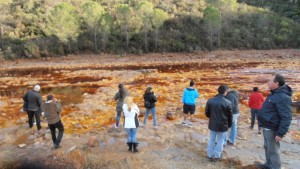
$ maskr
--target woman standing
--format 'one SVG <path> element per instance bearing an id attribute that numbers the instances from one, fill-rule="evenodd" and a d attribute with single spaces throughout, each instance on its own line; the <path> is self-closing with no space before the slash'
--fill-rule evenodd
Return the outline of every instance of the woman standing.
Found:
<path id="1" fill-rule="evenodd" d="M 119 91 L 115 94 L 114 99 L 115 100 L 117 101 L 116 111 L 117 111 L 116 121 L 115 128 L 118 128 L 120 120 L 122 109 L 123 104 L 124 100 L 124 98 L 128 95 L 128 91 L 125 88 L 123 84 L 119 84 L 118 87 Z"/>
<path id="2" fill-rule="evenodd" d="M 138 152 L 137 147 L 138 144 L 137 139 L 137 129 L 139 126 L 139 122 L 138 118 L 139 112 L 138 106 L 133 102 L 133 98 L 130 96 L 129 96 L 125 98 L 124 103 L 122 109 L 123 107 L 124 117 L 125 115 L 124 127 L 126 130 L 128 135 L 128 139 L 127 144 L 129 148 L 128 151 L 131 151 Z"/>
<path id="3" fill-rule="evenodd" d="M 157 102 L 156 96 L 152 90 L 152 87 L 148 87 L 145 92 L 144 97 L 146 112 L 144 120 L 144 125 L 146 125 L 146 122 L 148 118 L 150 111 L 152 112 L 152 115 L 154 127 L 155 129 L 159 126 L 157 126 L 156 113 L 156 109 L 155 102 Z"/>

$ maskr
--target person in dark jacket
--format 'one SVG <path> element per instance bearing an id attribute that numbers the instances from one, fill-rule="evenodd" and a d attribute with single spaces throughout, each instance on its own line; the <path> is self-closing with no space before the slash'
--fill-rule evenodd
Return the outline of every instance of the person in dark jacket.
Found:
<path id="1" fill-rule="evenodd" d="M 40 90 L 40 86 L 39 85 L 35 85 L 33 90 L 28 91 L 23 97 L 24 102 L 27 102 L 28 104 L 28 117 L 29 127 L 32 128 L 33 126 L 33 118 L 35 115 L 37 128 L 39 130 L 41 129 L 40 120 L 40 116 L 42 100 L 40 93 L 39 95 Z"/>
<path id="2" fill-rule="evenodd" d="M 251 109 L 251 124 L 249 128 L 252 130 L 253 130 L 255 122 L 255 118 L 257 119 L 258 125 L 258 134 L 261 134 L 261 126 L 260 122 L 257 117 L 260 111 L 262 105 L 264 101 L 264 97 L 263 96 L 259 91 L 258 87 L 254 87 L 253 90 L 252 94 L 249 97 L 248 105 Z"/>
<path id="3" fill-rule="evenodd" d="M 196 108 L 196 100 L 199 96 L 197 89 L 195 87 L 195 83 L 192 79 L 192 81 L 190 81 L 190 86 L 187 88 L 185 88 L 184 93 L 182 99 L 183 106 L 184 120 L 182 123 L 182 125 L 192 127 L 193 118 Z M 187 117 L 190 112 L 190 121 L 188 124 L 187 120 Z"/>
<path id="4" fill-rule="evenodd" d="M 151 110 L 152 114 L 152 115 L 154 127 L 156 130 L 158 126 L 157 127 L 156 110 L 156 106 L 155 104 L 157 101 L 155 93 L 152 91 L 152 87 L 147 87 L 147 88 L 144 94 L 144 100 L 145 104 L 144 105 L 146 109 L 146 111 L 144 119 L 144 125 L 146 125 L 146 122 L 150 113 Z"/>
<path id="5" fill-rule="evenodd" d="M 54 144 L 54 148 L 56 148 L 56 149 L 60 147 L 59 145 L 62 139 L 64 131 L 64 127 L 61 120 L 61 112 L 62 110 L 60 102 L 50 94 L 50 95 L 47 96 L 47 100 L 46 102 L 42 104 L 42 109 L 43 113 L 41 114 L 45 114 L 46 118 L 47 118 L 48 126 L 51 132 L 52 139 Z M 60 130 L 59 131 L 57 138 L 56 136 L 56 129 Z"/>
<path id="6" fill-rule="evenodd" d="M 281 168 L 281 161 L 279 151 L 280 153 L 280 142 L 288 131 L 292 118 L 291 108 L 292 104 L 291 98 L 292 94 L 292 90 L 289 86 L 285 84 L 285 79 L 281 74 L 277 74 L 274 76 L 270 77 L 267 84 L 269 89 L 271 93 L 269 95 L 265 100 L 262 106 L 261 111 L 258 116 L 258 118 L 261 123 L 263 130 L 264 141 L 264 145 L 266 160 L 265 164 L 258 164 L 258 168 L 262 168 L 279 169 Z"/>
<path id="7" fill-rule="evenodd" d="M 209 119 L 208 127 L 210 131 L 210 136 L 208 144 L 207 154 L 209 159 L 221 160 L 222 156 L 223 146 L 225 137 L 229 128 L 231 127 L 232 123 L 232 109 L 231 102 L 225 98 L 228 88 L 226 85 L 221 85 L 218 89 L 218 95 L 217 95 L 213 98 L 209 99 L 206 104 L 205 113 L 205 114 Z M 214 143 L 217 142 L 217 144 Z"/>
<path id="8" fill-rule="evenodd" d="M 118 87 L 119 91 L 114 95 L 114 100 L 117 101 L 116 109 L 117 113 L 116 120 L 115 128 L 118 128 L 119 127 L 120 117 L 121 119 L 122 108 L 124 100 L 125 97 L 128 96 L 128 92 L 125 88 L 123 84 L 119 84 Z"/>
<path id="9" fill-rule="evenodd" d="M 227 136 L 228 137 L 226 134 L 224 146 L 227 143 L 234 146 L 236 144 L 236 140 L 238 125 L 237 127 L 238 121 L 238 119 L 240 115 L 239 108 L 239 95 L 237 90 L 233 89 L 229 89 L 225 97 L 227 99 L 230 101 L 231 101 L 232 107 L 232 124 L 231 129 L 229 135 L 229 140 L 227 140 Z"/>

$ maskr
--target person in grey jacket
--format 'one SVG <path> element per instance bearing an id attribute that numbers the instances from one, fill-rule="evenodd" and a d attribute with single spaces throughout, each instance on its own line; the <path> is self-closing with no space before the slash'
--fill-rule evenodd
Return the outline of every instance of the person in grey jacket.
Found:
<path id="1" fill-rule="evenodd" d="M 239 95 L 237 91 L 238 90 L 233 89 L 229 89 L 227 95 L 226 94 L 225 98 L 232 102 L 232 124 L 231 129 L 229 134 L 229 138 L 227 141 L 227 137 L 228 137 L 226 134 L 224 146 L 227 143 L 234 146 L 236 143 L 236 139 L 238 128 L 237 123 L 238 125 L 238 119 L 240 115 L 239 108 Z"/>
<path id="2" fill-rule="evenodd" d="M 128 92 L 125 88 L 123 84 L 119 84 L 118 87 L 119 91 L 114 95 L 114 100 L 117 101 L 116 109 L 117 113 L 116 120 L 115 128 L 118 128 L 121 116 L 122 110 L 123 112 L 122 108 L 124 100 L 125 97 L 128 96 Z"/>
<path id="3" fill-rule="evenodd" d="M 42 110 L 46 117 L 47 118 L 48 126 L 51 132 L 52 140 L 53 140 L 54 148 L 58 148 L 60 147 L 59 145 L 62 139 L 64 131 L 64 127 L 61 120 L 61 114 L 62 108 L 60 102 L 58 102 L 56 98 L 53 97 L 53 95 L 49 95 L 47 96 L 47 100 L 46 102 L 42 104 Z M 56 136 L 56 129 L 60 130 L 59 131 L 57 138 Z"/>
<path id="4" fill-rule="evenodd" d="M 40 87 L 39 85 L 35 85 L 33 90 L 28 91 L 23 97 L 24 102 L 27 102 L 28 106 L 28 111 L 27 109 L 28 115 L 28 119 L 29 127 L 32 128 L 33 126 L 33 118 L 35 115 L 37 128 L 39 130 L 41 129 L 40 120 L 40 114 L 41 110 L 42 98 L 39 92 L 40 92 Z"/>
<path id="5" fill-rule="evenodd" d="M 269 78 L 267 85 L 271 92 L 269 96 L 265 100 L 262 106 L 260 113 L 258 114 L 258 118 L 261 123 L 261 127 L 263 128 L 264 144 L 265 154 L 266 160 L 265 164 L 258 164 L 257 168 L 270 169 L 281 169 L 280 148 L 280 142 L 288 131 L 292 118 L 291 108 L 292 106 L 292 102 L 291 98 L 292 94 L 292 90 L 289 86 L 285 84 L 285 79 L 281 74 L 277 74 Z"/>

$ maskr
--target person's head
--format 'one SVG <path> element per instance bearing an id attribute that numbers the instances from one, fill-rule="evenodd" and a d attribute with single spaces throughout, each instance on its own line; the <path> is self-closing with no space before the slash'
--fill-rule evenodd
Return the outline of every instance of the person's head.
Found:
<path id="1" fill-rule="evenodd" d="M 147 87 L 146 91 L 145 89 L 145 94 L 151 93 L 152 91 L 152 87 Z"/>
<path id="2" fill-rule="evenodd" d="M 226 95 L 227 90 L 228 92 L 228 87 L 225 85 L 220 85 L 218 89 L 218 93 L 224 95 Z"/>
<path id="3" fill-rule="evenodd" d="M 277 88 L 282 86 L 285 85 L 285 79 L 282 75 L 278 74 L 273 75 L 275 76 L 270 77 L 268 82 L 267 85 L 268 83 L 268 88 L 271 90 L 277 89 Z"/>
<path id="4" fill-rule="evenodd" d="M 258 92 L 259 91 L 258 87 L 254 87 L 253 90 L 253 92 Z"/>
<path id="5" fill-rule="evenodd" d="M 133 98 L 134 97 L 128 96 L 126 98 L 125 96 L 124 103 L 125 104 L 129 105 L 128 106 L 128 110 L 130 111 L 132 106 L 134 105 Z"/>
<path id="6" fill-rule="evenodd" d="M 123 99 L 123 95 L 125 98 L 125 92 L 124 85 L 123 84 L 119 84 L 118 87 L 121 99 L 122 97 Z"/>
<path id="7" fill-rule="evenodd" d="M 34 91 L 39 92 L 40 90 L 40 85 L 35 85 L 34 87 Z"/>
<path id="8" fill-rule="evenodd" d="M 192 79 L 190 82 L 190 87 L 194 87 L 195 83 Z"/>
<path id="9" fill-rule="evenodd" d="M 47 101 L 53 100 L 54 96 L 52 94 L 48 94 L 50 95 L 47 95 Z"/>

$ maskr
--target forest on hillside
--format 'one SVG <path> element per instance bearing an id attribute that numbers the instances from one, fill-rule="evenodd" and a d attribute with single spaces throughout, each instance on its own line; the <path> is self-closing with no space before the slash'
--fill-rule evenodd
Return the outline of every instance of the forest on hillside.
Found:
<path id="1" fill-rule="evenodd" d="M 300 48 L 300 2 L 296 0 L 191 0 L 0 0 L 0 57 L 7 59 L 51 57 L 88 52 L 121 54 L 126 53 L 132 53 L 139 54 L 151 52 L 177 52 L 208 51 L 220 49 L 263 49 Z"/>

